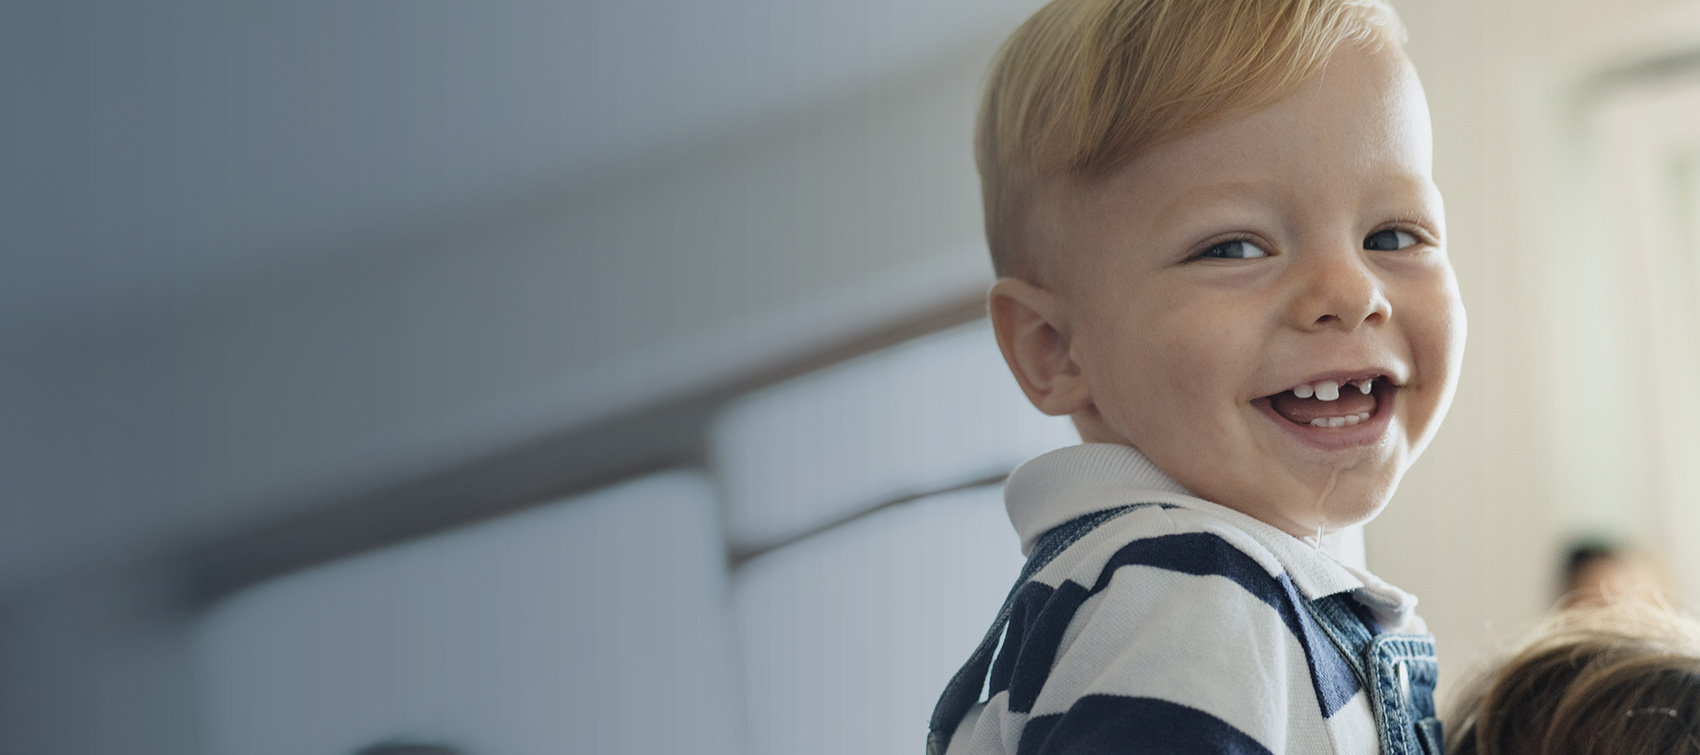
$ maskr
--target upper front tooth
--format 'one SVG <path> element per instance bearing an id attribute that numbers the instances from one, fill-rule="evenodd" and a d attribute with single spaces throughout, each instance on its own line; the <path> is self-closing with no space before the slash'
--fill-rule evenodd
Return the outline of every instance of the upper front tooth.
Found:
<path id="1" fill-rule="evenodd" d="M 1374 377 L 1370 378 L 1366 378 L 1355 383 L 1362 394 L 1371 394 Z"/>
<path id="2" fill-rule="evenodd" d="M 1303 399 L 1310 398 L 1314 395 L 1314 391 L 1311 385 L 1307 384 L 1300 384 L 1292 389 L 1293 394 L 1297 397 Z"/>
<path id="3" fill-rule="evenodd" d="M 1333 401 L 1339 398 L 1339 391 L 1340 385 L 1337 381 L 1325 380 L 1315 384 L 1315 395 L 1319 400 L 1326 401 Z"/>

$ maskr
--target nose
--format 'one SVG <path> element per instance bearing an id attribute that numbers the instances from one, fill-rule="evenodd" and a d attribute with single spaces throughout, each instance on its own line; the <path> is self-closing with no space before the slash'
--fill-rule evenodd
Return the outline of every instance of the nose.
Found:
<path id="1" fill-rule="evenodd" d="M 1391 305 L 1385 294 L 1381 280 L 1368 266 L 1361 253 L 1354 250 L 1343 250 L 1339 253 L 1315 255 L 1297 270 L 1301 278 L 1301 292 L 1294 313 L 1297 326 L 1305 330 L 1335 329 L 1349 331 L 1386 322 L 1391 317 Z"/>

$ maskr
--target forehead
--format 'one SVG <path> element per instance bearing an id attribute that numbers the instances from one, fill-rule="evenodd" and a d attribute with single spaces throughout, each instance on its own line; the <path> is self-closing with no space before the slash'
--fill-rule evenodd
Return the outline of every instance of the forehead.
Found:
<path id="1" fill-rule="evenodd" d="M 1321 73 L 1290 96 L 1262 110 L 1220 122 L 1200 132 L 1159 146 L 1139 157 L 1110 177 L 1111 182 L 1123 184 L 1157 184 L 1153 188 L 1165 195 L 1185 186 L 1218 184 L 1301 183 L 1312 189 L 1320 185 L 1346 187 L 1359 180 L 1378 181 L 1390 175 L 1429 176 L 1432 156 L 1427 104 L 1413 70 L 1397 49 L 1349 47 L 1335 52 Z"/>
<path id="2" fill-rule="evenodd" d="M 1175 182 L 1190 177 L 1205 180 L 1232 177 L 1239 180 L 1276 177 L 1343 179 L 1389 172 L 1429 175 L 1432 161 L 1432 142 L 1427 104 L 1413 68 L 1397 48 L 1349 46 L 1336 52 L 1318 74 L 1293 94 L 1262 110 L 1216 123 L 1198 133 L 1164 144 L 1135 159 L 1118 174 L 1119 178 L 1162 175 Z"/>

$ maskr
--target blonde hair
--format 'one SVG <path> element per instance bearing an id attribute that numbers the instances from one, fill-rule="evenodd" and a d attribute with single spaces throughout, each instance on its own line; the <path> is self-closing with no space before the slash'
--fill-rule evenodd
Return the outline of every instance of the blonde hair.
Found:
<path id="1" fill-rule="evenodd" d="M 1448 717 L 1447 752 L 1456 755 L 1666 755 L 1700 752 L 1700 625 L 1669 610 L 1647 604 L 1625 603 L 1611 606 L 1566 611 L 1549 620 L 1512 659 L 1479 675 L 1464 687 Z"/>
<path id="2" fill-rule="evenodd" d="M 1350 40 L 1374 45 L 1388 40 L 1403 43 L 1404 30 L 1386 0 L 1054 0 L 1031 17 L 1005 42 L 991 64 L 977 123 L 976 158 L 981 177 L 987 234 L 998 275 L 1032 275 L 1026 228 L 1037 186 L 1054 179 L 1077 182 L 1105 174 L 1145 150 L 1237 114 L 1251 112 L 1286 97 L 1319 71 L 1335 48 Z"/>

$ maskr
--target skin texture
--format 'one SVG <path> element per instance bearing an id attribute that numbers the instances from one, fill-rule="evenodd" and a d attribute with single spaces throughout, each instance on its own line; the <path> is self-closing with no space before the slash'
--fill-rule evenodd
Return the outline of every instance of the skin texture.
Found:
<path id="1" fill-rule="evenodd" d="M 1071 414 L 1085 441 L 1131 444 L 1192 492 L 1301 537 L 1367 520 L 1383 508 L 1404 472 L 1426 446 L 1451 400 L 1465 340 L 1465 315 L 1444 245 L 1444 207 L 1431 175 L 1431 136 L 1426 102 L 1416 75 L 1400 51 L 1352 46 L 1335 51 L 1322 74 L 1274 105 L 1150 149 L 1109 175 L 1083 185 L 1058 182 L 1039 191 L 1030 230 L 1038 263 L 1036 280 L 1003 278 L 991 289 L 990 308 L 1001 349 L 1028 397 L 1046 414 Z M 1326 376 L 1386 373 L 1399 387 L 1378 411 L 1379 432 L 1298 430 L 1259 405 L 1259 399 Z"/>

